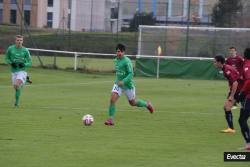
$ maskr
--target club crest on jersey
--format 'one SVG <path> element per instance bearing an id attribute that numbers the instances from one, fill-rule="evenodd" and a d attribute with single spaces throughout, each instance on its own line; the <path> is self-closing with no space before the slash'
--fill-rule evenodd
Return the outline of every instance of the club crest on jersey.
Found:
<path id="1" fill-rule="evenodd" d="M 122 63 L 119 65 L 122 66 Z"/>
<path id="2" fill-rule="evenodd" d="M 244 68 L 244 69 L 245 73 L 248 69 L 248 67 Z"/>
<path id="3" fill-rule="evenodd" d="M 22 51 L 22 56 L 24 54 Z"/>
<path id="4" fill-rule="evenodd" d="M 230 73 L 230 71 L 227 71 L 226 74 L 229 75 Z"/>
<path id="5" fill-rule="evenodd" d="M 14 51 L 11 52 L 14 53 Z"/>

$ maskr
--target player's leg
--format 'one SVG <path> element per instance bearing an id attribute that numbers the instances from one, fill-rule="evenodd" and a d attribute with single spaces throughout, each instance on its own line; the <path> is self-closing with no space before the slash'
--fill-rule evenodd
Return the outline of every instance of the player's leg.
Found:
<path id="1" fill-rule="evenodd" d="M 17 85 L 16 87 L 17 77 L 17 72 L 11 72 L 12 77 L 12 81 L 15 92 L 15 100 L 16 98 L 16 89 Z M 15 103 L 13 107 L 13 108 L 18 107 Z"/>
<path id="2" fill-rule="evenodd" d="M 26 82 L 30 83 L 31 85 L 32 81 L 32 79 L 31 81 L 28 75 L 26 78 Z"/>
<path id="3" fill-rule="evenodd" d="M 119 86 L 118 88 L 118 85 L 114 84 L 113 88 L 111 92 L 110 102 L 109 111 L 109 116 L 110 116 L 109 120 L 105 122 L 105 125 L 114 125 L 114 118 L 115 108 L 115 104 L 117 100 L 121 95 L 122 94 L 122 90 Z"/>
<path id="4" fill-rule="evenodd" d="M 19 98 L 21 93 L 21 90 L 24 85 L 25 81 L 26 81 L 27 73 L 23 71 L 19 71 L 21 72 L 16 72 L 17 76 L 16 74 L 16 82 L 14 86 L 15 91 L 16 91 L 15 95 L 15 99 L 16 99 L 15 103 L 13 107 L 16 108 L 14 107 L 18 107 Z"/>
<path id="5" fill-rule="evenodd" d="M 229 133 L 235 133 L 234 127 L 233 124 L 233 116 L 231 110 L 232 107 L 235 102 L 235 100 L 233 101 L 229 101 L 227 98 L 225 104 L 223 108 L 224 108 L 225 114 L 226 119 L 229 126 L 230 127 L 225 130 L 221 130 L 224 132 Z"/>
<path id="6" fill-rule="evenodd" d="M 250 116 L 250 99 L 247 99 L 247 98 L 243 101 L 242 106 L 240 113 L 240 116 L 238 121 L 240 125 L 242 134 L 246 142 L 246 145 L 243 147 L 237 149 L 241 149 L 250 150 L 250 140 L 249 127 L 247 123 L 247 121 Z"/>
<path id="7" fill-rule="evenodd" d="M 149 113 L 153 113 L 153 108 L 150 102 L 151 101 L 145 102 L 138 99 L 135 99 L 135 88 L 131 89 L 128 89 L 124 90 L 124 92 L 131 106 L 144 107 L 145 107 L 151 112 Z"/>
<path id="8" fill-rule="evenodd" d="M 19 79 L 16 79 L 16 84 L 14 85 L 15 93 L 15 99 L 16 99 L 15 103 L 13 107 L 14 108 L 18 107 L 18 104 L 21 91 L 22 85 L 21 83 L 23 82 Z"/>

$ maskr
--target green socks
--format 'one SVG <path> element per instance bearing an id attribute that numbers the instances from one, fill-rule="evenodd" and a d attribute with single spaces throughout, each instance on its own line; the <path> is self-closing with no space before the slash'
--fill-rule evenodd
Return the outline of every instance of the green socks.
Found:
<path id="1" fill-rule="evenodd" d="M 18 89 L 16 89 L 16 93 L 15 96 L 16 100 L 15 105 L 19 106 L 18 105 L 19 99 L 21 92 L 21 90 L 24 85 L 25 84 L 21 84 L 21 87 Z"/>
<path id="2" fill-rule="evenodd" d="M 109 113 L 110 117 L 114 117 L 115 109 L 115 105 L 110 105 L 109 108 Z"/>
<path id="3" fill-rule="evenodd" d="M 114 117 L 115 109 L 115 105 L 110 105 L 109 108 L 109 115 L 110 117 Z M 147 107 L 147 103 L 142 101 L 138 99 L 138 102 L 137 107 Z"/>
<path id="4" fill-rule="evenodd" d="M 138 99 L 137 101 L 138 101 L 137 107 L 147 107 L 147 103 L 142 101 Z"/>

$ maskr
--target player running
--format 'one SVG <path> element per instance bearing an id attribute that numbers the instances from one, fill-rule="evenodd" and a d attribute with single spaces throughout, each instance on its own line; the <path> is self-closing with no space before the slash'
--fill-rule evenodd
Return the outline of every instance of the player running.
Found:
<path id="1" fill-rule="evenodd" d="M 21 35 L 17 35 L 15 38 L 15 45 L 10 46 L 7 50 L 5 58 L 5 60 L 11 67 L 12 81 L 16 92 L 15 94 L 15 98 L 16 100 L 14 105 L 13 108 L 17 108 L 18 106 L 19 99 L 21 92 L 21 90 L 24 85 L 26 81 L 30 83 L 32 83 L 32 82 L 27 75 L 26 71 L 26 67 L 28 67 L 32 65 L 32 60 L 30 56 L 29 52 L 26 48 L 22 46 L 23 42 L 23 38 Z M 26 58 L 27 60 L 29 62 L 26 62 Z"/>
<path id="2" fill-rule="evenodd" d="M 134 74 L 133 71 L 133 67 L 131 62 L 129 58 L 125 56 L 124 57 L 126 47 L 123 43 L 118 43 L 116 50 L 117 58 L 114 59 L 116 74 L 117 78 L 115 83 L 111 92 L 110 104 L 109 109 L 109 116 L 110 116 L 109 120 L 105 122 L 105 125 L 114 125 L 114 121 L 115 105 L 116 102 L 123 92 L 124 92 L 131 106 L 144 107 L 146 107 L 152 114 L 154 110 L 150 102 L 151 101 L 145 102 L 144 102 L 138 99 L 136 101 L 135 96 L 135 88 L 133 83 L 132 78 Z"/>
<path id="3" fill-rule="evenodd" d="M 222 132 L 229 133 L 235 133 L 235 131 L 233 125 L 233 116 L 231 110 L 232 107 L 236 101 L 237 96 L 243 86 L 243 81 L 241 77 L 237 72 L 232 66 L 225 64 L 224 66 L 225 61 L 225 57 L 223 55 L 219 54 L 215 56 L 214 61 L 214 65 L 217 69 L 221 69 L 223 71 L 224 77 L 228 80 L 230 87 L 230 91 L 224 105 L 225 116 L 229 126 L 230 127 L 225 130 L 222 130 Z"/>
<path id="4" fill-rule="evenodd" d="M 243 78 L 245 82 L 243 87 L 242 90 L 238 96 L 237 101 L 237 103 L 241 102 L 242 103 L 241 107 L 239 120 L 238 120 L 240 125 L 242 134 L 246 142 L 246 145 L 243 147 L 237 149 L 246 150 L 250 150 L 250 138 L 249 127 L 247 123 L 247 121 L 250 116 L 250 47 L 249 47 L 245 49 L 244 54 L 245 65 L 243 67 Z"/>

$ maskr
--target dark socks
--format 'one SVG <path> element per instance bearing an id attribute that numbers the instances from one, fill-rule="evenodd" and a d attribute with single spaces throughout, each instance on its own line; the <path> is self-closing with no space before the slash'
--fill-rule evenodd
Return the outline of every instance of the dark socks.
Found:
<path id="1" fill-rule="evenodd" d="M 225 112 L 226 115 L 225 116 L 229 126 L 231 129 L 234 129 L 233 124 L 233 116 L 231 110 Z"/>

